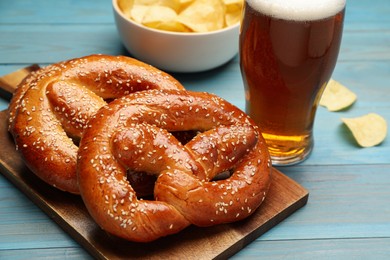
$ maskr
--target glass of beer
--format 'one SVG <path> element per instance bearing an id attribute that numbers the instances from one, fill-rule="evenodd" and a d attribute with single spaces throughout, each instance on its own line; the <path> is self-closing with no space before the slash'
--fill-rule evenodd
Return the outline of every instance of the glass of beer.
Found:
<path id="1" fill-rule="evenodd" d="M 323 91 L 333 72 L 338 56 L 342 35 L 346 0 L 245 0 L 240 33 L 240 67 L 245 89 L 246 111 L 259 126 L 267 143 L 272 160 L 273 165 L 290 165 L 298 163 L 307 158 L 313 147 L 313 125 L 318 104 Z"/>

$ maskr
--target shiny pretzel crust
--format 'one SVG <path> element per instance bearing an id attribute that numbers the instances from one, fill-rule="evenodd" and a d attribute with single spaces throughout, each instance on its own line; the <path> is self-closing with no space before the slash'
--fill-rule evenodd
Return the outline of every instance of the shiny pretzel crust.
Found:
<path id="1" fill-rule="evenodd" d="M 183 89 L 182 85 L 171 76 L 151 66 L 131 58 L 122 56 L 91 55 L 51 65 L 29 75 L 18 87 L 10 103 L 9 110 L 9 130 L 13 136 L 17 147 L 28 167 L 40 178 L 59 189 L 73 193 L 79 193 L 76 175 L 76 156 L 78 148 L 76 144 L 80 138 L 89 119 L 97 110 L 106 104 L 105 100 L 110 100 L 137 91 L 151 89 Z"/>
<path id="2" fill-rule="evenodd" d="M 252 214 L 264 200 L 270 184 L 271 164 L 267 148 L 258 128 L 247 115 L 226 101 L 212 94 L 186 91 L 157 90 L 138 92 L 116 100 L 99 110 L 92 118 L 82 138 L 78 155 L 78 178 L 82 197 L 88 210 L 99 226 L 110 233 L 128 240 L 140 242 L 147 242 L 178 232 L 191 224 L 199 226 L 207 226 L 241 220 Z M 157 176 L 154 192 L 154 200 L 139 199 L 127 179 L 128 170 L 135 171 L 143 171 Z M 195 130 L 200 133 L 186 144 L 180 143 L 170 132 Z M 227 171 L 233 172 L 230 177 L 222 180 L 214 180 L 215 175 Z"/>

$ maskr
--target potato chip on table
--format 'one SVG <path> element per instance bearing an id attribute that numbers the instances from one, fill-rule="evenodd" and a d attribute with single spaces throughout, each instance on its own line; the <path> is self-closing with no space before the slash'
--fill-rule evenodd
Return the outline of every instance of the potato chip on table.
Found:
<path id="1" fill-rule="evenodd" d="M 350 118 L 342 118 L 342 121 L 345 123 L 352 133 L 358 144 L 363 147 L 371 147 L 379 144 L 385 140 L 387 133 L 387 124 L 385 119 L 381 116 L 375 113 L 371 113 L 360 117 Z"/>
<path id="2" fill-rule="evenodd" d="M 339 82 L 335 80 L 331 79 L 328 83 L 324 91 L 320 100 L 320 105 L 325 107 L 330 111 L 338 111 L 346 108 L 350 106 L 356 101 L 357 97 L 353 92 Z"/>

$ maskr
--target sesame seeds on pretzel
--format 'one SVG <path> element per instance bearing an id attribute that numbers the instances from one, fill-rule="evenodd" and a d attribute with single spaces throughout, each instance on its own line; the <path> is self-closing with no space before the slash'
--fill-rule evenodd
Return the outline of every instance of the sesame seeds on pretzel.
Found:
<path id="1" fill-rule="evenodd" d="M 90 120 L 81 140 L 78 155 L 77 172 L 81 195 L 88 211 L 101 228 L 112 234 L 131 241 L 148 242 L 180 231 L 189 225 L 206 226 L 237 221 L 249 216 L 259 207 L 267 194 L 270 182 L 271 164 L 267 148 L 258 128 L 247 115 L 226 101 L 210 93 L 169 90 L 153 90 L 134 93 L 116 100 L 99 110 Z M 154 191 L 154 200 L 139 199 L 127 178 L 128 171 L 143 172 L 157 176 Z M 193 139 L 184 144 L 178 141 L 172 133 L 180 131 L 194 131 L 198 133 Z M 229 177 L 222 179 L 215 179 L 223 172 L 229 172 Z"/>
<path id="2" fill-rule="evenodd" d="M 171 76 L 151 66 L 131 58 L 122 56 L 92 55 L 54 64 L 32 73 L 20 84 L 11 101 L 9 108 L 9 130 L 13 136 L 18 149 L 29 169 L 46 182 L 62 190 L 72 193 L 79 193 L 76 175 L 76 164 L 77 144 L 90 117 L 108 101 L 136 91 L 152 89 L 183 89 L 182 85 Z"/>

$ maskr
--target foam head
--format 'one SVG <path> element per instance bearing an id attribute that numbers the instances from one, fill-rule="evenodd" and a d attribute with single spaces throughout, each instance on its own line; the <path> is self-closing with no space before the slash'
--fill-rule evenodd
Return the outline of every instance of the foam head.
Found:
<path id="1" fill-rule="evenodd" d="M 345 6 L 347 0 L 245 0 L 251 7 L 257 11 L 276 18 L 288 20 L 303 21 L 320 20 L 334 15 L 341 11 Z"/>

